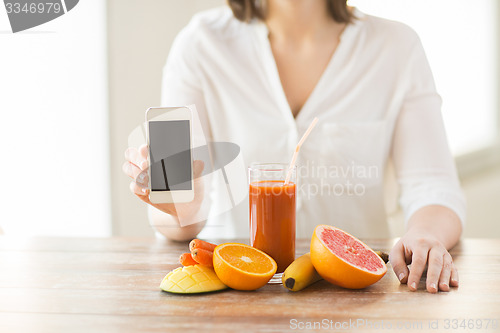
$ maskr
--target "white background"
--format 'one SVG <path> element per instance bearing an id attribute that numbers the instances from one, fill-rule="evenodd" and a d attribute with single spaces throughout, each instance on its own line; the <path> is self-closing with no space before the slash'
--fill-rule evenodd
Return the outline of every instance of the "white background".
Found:
<path id="1" fill-rule="evenodd" d="M 68 13 L 52 21 L 24 32 L 12 34 L 4 6 L 0 4 L 0 136 L 1 157 L 0 169 L 1 181 L 0 227 L 9 235 L 105 236 L 110 234 L 109 168 L 107 106 L 105 0 L 83 0 Z"/>
<path id="2" fill-rule="evenodd" d="M 411 26 L 420 36 L 430 63 L 435 79 L 438 91 L 443 99 L 443 114 L 450 145 L 452 150 L 456 155 L 466 153 L 490 144 L 497 136 L 497 102 L 498 82 L 497 78 L 498 40 L 496 21 L 498 0 L 377 0 L 350 0 L 349 4 L 357 7 L 367 13 L 403 22 Z"/>

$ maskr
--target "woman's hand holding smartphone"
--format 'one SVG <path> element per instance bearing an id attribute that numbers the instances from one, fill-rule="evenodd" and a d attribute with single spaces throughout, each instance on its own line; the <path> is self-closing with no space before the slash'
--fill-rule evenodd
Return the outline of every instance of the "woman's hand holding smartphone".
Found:
<path id="1" fill-rule="evenodd" d="M 188 107 L 152 107 L 147 110 L 145 116 L 146 123 L 147 145 L 143 145 L 138 149 L 132 147 L 127 149 L 125 153 L 126 162 L 123 166 L 124 172 L 133 179 L 130 186 L 131 191 L 143 201 L 163 212 L 177 217 L 177 221 L 190 221 L 197 214 L 203 201 L 204 186 L 201 175 L 204 167 L 204 161 L 193 161 L 192 154 L 192 141 L 191 130 L 192 110 Z"/>
<path id="2" fill-rule="evenodd" d="M 183 203 L 151 203 L 149 196 L 149 182 L 148 169 L 149 165 L 148 158 L 148 145 L 143 145 L 138 149 L 134 147 L 129 147 L 125 152 L 125 157 L 126 161 L 123 165 L 122 170 L 133 180 L 130 184 L 130 189 L 139 199 L 168 214 L 178 217 L 188 218 L 196 213 L 199 209 L 203 200 L 204 188 L 203 178 L 201 177 L 204 166 L 203 160 L 195 160 L 193 163 L 193 176 L 194 198 L 191 202 Z"/>

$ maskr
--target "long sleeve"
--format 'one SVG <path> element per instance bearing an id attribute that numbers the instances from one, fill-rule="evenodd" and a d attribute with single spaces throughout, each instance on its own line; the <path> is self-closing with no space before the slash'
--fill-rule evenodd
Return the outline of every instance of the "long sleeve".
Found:
<path id="1" fill-rule="evenodd" d="M 193 134 L 194 146 L 200 145 L 210 141 L 211 135 L 210 127 L 207 115 L 201 80 L 199 76 L 200 71 L 198 67 L 196 46 L 196 34 L 192 32 L 193 28 L 189 25 L 181 31 L 175 40 L 171 48 L 166 64 L 163 69 L 163 73 L 161 95 L 161 102 L 163 106 L 185 106 L 195 104 L 197 111 L 193 116 Z"/>
<path id="2" fill-rule="evenodd" d="M 407 71 L 404 75 L 408 77 L 408 91 L 406 95 L 395 126 L 392 150 L 392 156 L 401 193 L 400 204 L 405 214 L 405 222 L 419 209 L 428 205 L 441 205 L 449 208 L 457 214 L 461 221 L 465 226 L 466 206 L 464 197 L 461 190 L 453 158 L 448 145 L 441 113 L 441 99 L 436 90 L 433 77 L 420 40 L 417 39 L 410 56 Z"/>

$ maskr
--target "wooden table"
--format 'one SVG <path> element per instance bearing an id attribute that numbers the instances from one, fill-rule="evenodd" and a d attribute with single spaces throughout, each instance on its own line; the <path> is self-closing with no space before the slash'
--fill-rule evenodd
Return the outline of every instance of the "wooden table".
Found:
<path id="1" fill-rule="evenodd" d="M 430 294 L 425 291 L 425 279 L 421 281 L 418 292 L 410 292 L 405 285 L 400 285 L 391 268 L 381 281 L 363 290 L 356 291 L 339 288 L 322 281 L 300 292 L 289 292 L 279 285 L 268 285 L 256 291 L 246 292 L 230 290 L 211 294 L 184 296 L 160 292 L 158 285 L 167 272 L 178 266 L 178 255 L 187 250 L 187 243 L 175 243 L 157 239 L 120 238 L 88 239 L 45 238 L 25 240 L 14 239 L 0 236 L 0 332 L 176 332 L 249 332 L 312 331 L 305 328 L 317 322 L 324 331 L 369 331 L 386 332 L 407 331 L 430 332 L 491 332 L 500 330 L 500 240 L 468 239 L 461 241 L 452 252 L 460 277 L 460 287 L 447 293 Z M 365 240 L 372 248 L 388 251 L 394 240 Z M 307 253 L 309 240 L 298 240 L 297 254 Z"/>

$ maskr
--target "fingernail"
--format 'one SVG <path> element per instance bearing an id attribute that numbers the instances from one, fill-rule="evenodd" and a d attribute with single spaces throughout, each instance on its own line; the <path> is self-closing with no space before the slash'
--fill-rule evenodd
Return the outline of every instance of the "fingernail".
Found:
<path id="1" fill-rule="evenodd" d="M 400 273 L 398 277 L 401 282 L 404 277 L 404 273 Z"/>
<path id="2" fill-rule="evenodd" d="M 436 285 L 435 283 L 431 283 L 430 286 L 431 289 L 437 290 Z"/>
<path id="3" fill-rule="evenodd" d="M 145 175 L 146 174 L 142 173 L 137 177 L 138 182 L 142 183 L 144 181 Z"/>
<path id="4" fill-rule="evenodd" d="M 411 286 L 413 289 L 417 289 L 416 281 L 415 283 L 414 281 L 411 285 Z"/>

